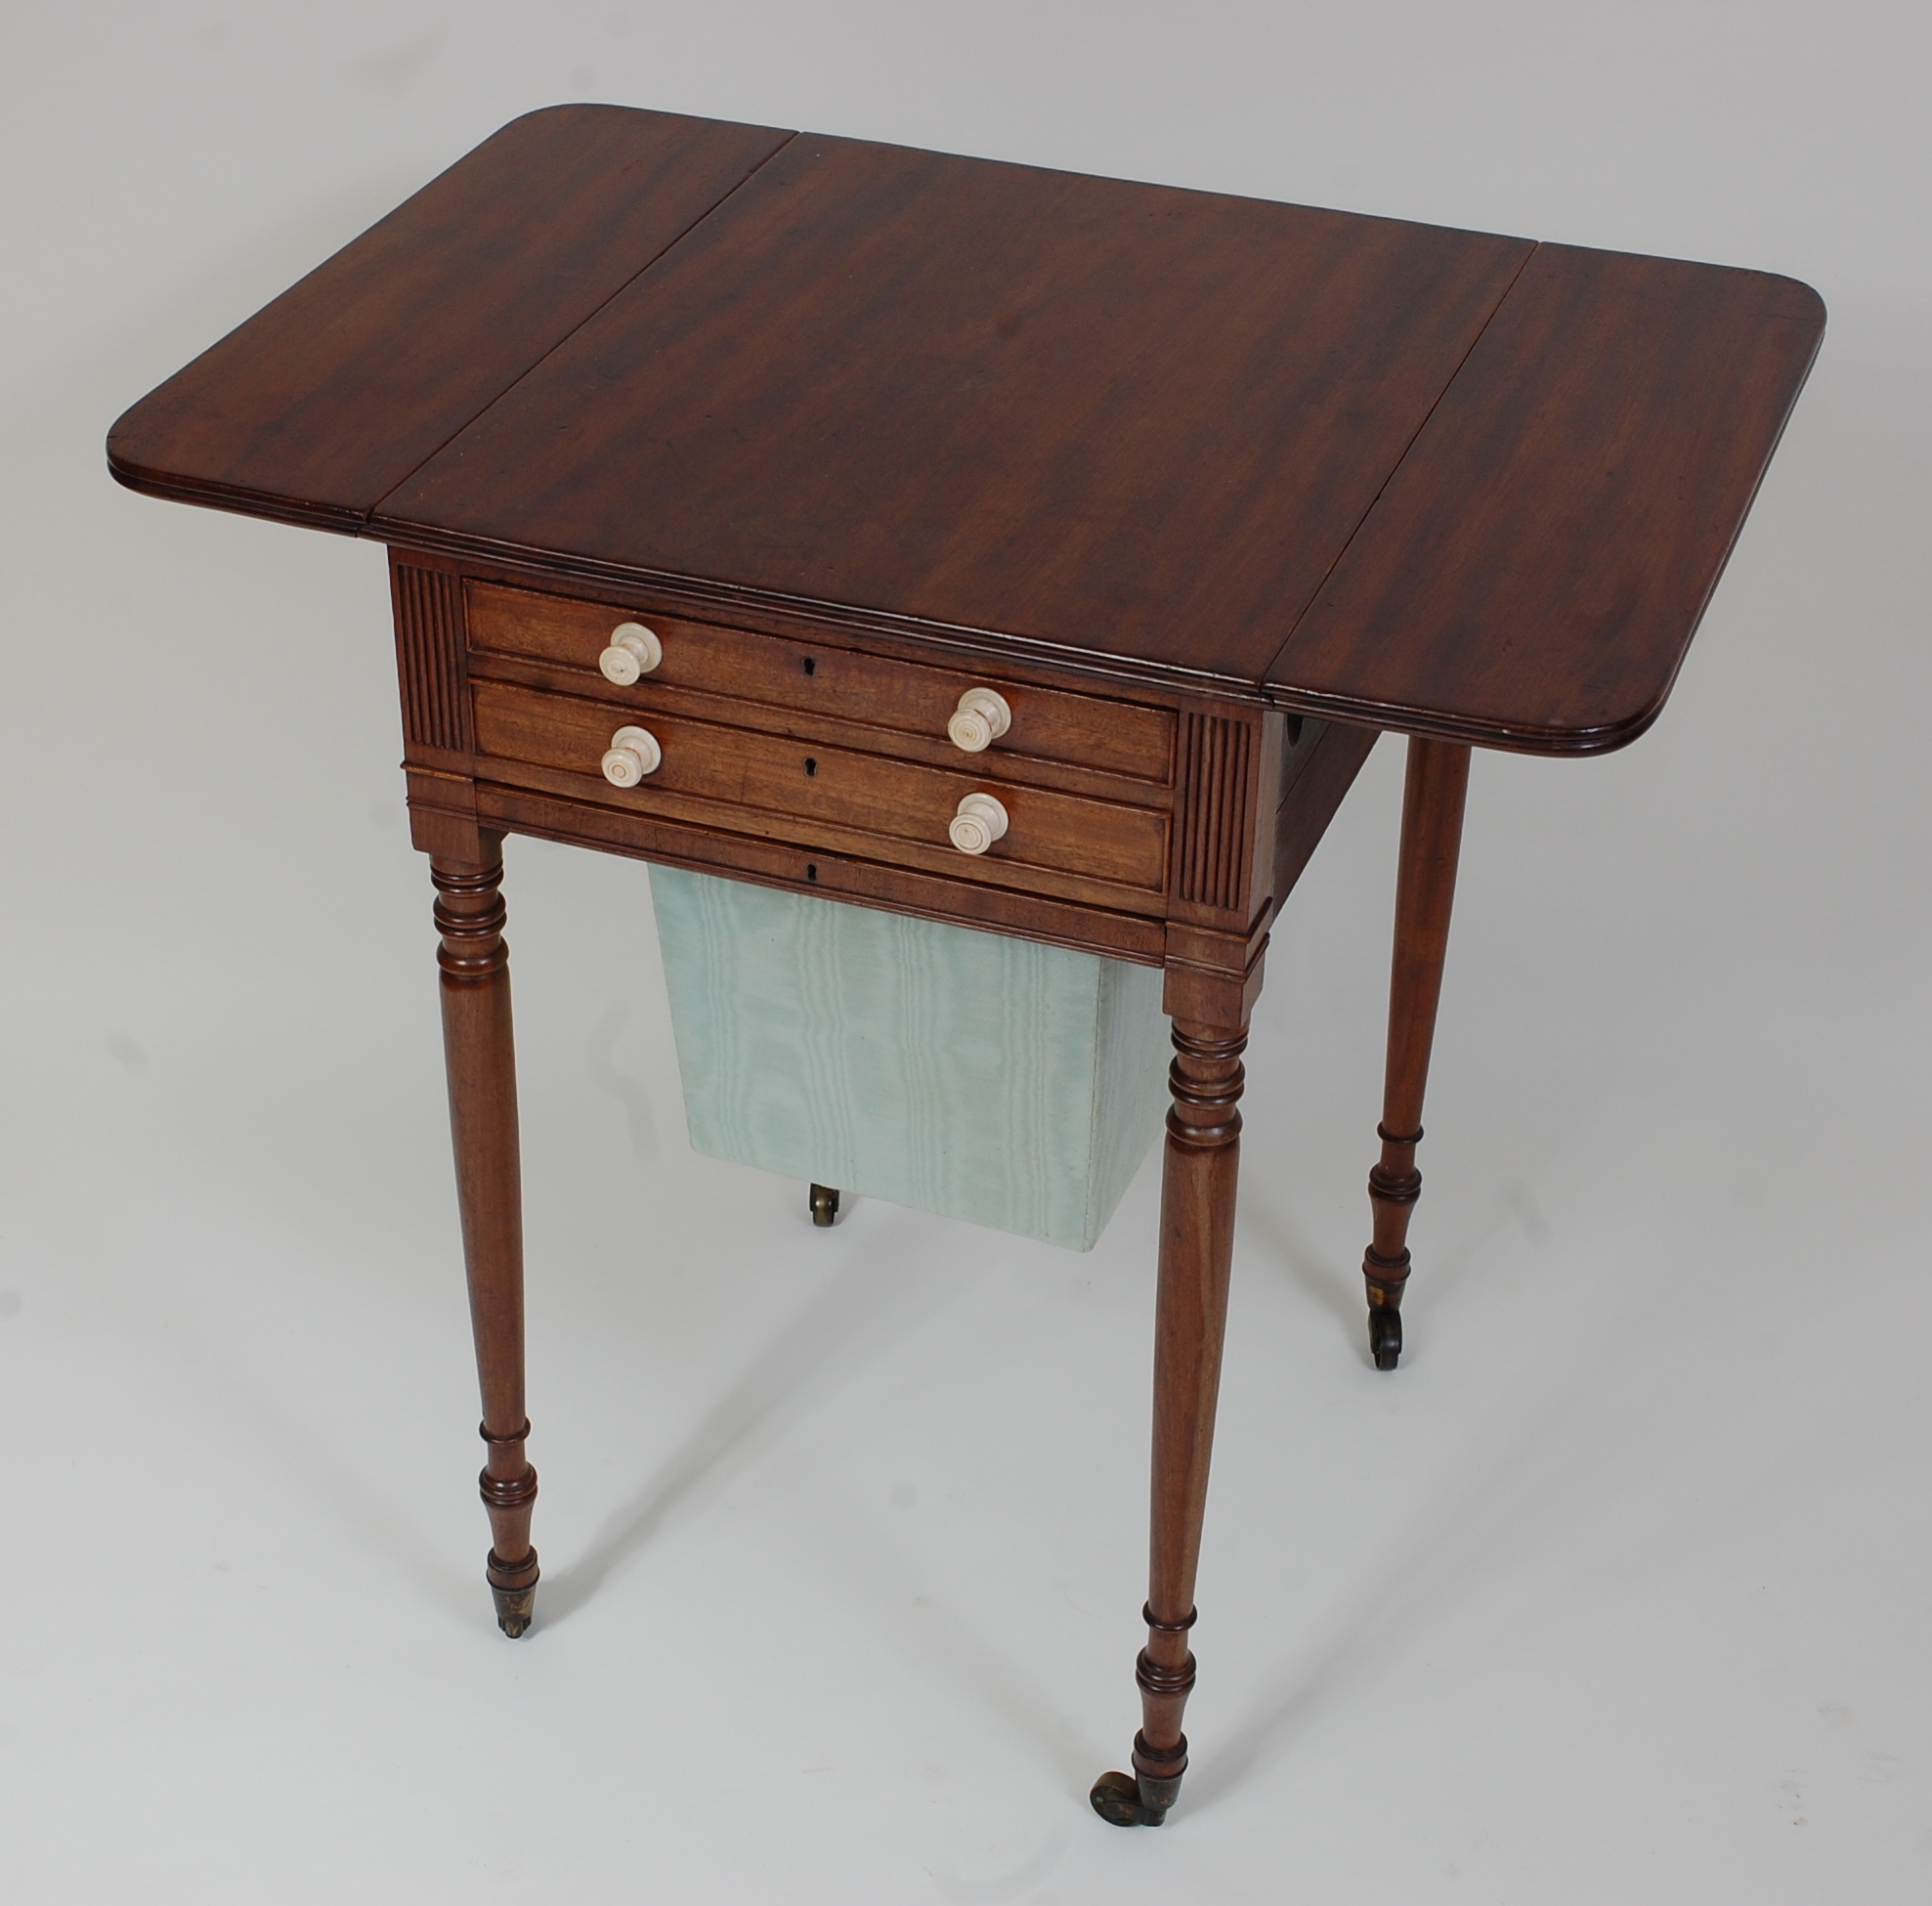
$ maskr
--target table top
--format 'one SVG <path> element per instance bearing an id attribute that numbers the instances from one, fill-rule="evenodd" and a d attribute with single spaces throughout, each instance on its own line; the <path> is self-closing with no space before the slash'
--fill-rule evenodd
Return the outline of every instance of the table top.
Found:
<path id="1" fill-rule="evenodd" d="M 1528 752 L 1593 753 L 1633 740 L 1659 711 L 1819 345 L 1825 311 L 1810 287 L 1780 277 L 611 107 L 569 106 L 517 119 L 122 416 L 107 440 L 112 473 L 139 490 L 471 558 L 535 562 L 585 583 L 671 585 L 703 603 L 755 602 L 946 644 L 1098 667 L 1363 723 Z"/>

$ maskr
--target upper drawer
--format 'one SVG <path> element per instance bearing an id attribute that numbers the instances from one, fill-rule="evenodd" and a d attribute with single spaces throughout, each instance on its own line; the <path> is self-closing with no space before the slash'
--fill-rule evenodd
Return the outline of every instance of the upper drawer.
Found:
<path id="1" fill-rule="evenodd" d="M 599 684 L 598 660 L 620 624 L 642 622 L 662 640 L 663 660 L 645 680 L 876 726 L 891 734 L 911 734 L 943 741 L 963 694 L 977 685 L 996 689 L 1011 709 L 1011 725 L 983 754 L 1030 757 L 1119 774 L 1165 787 L 1172 781 L 1175 717 L 1170 710 L 1044 688 L 998 673 L 961 672 L 834 647 L 472 582 L 467 588 L 468 637 L 471 647 L 587 671 Z M 975 758 L 962 750 L 961 766 Z"/>

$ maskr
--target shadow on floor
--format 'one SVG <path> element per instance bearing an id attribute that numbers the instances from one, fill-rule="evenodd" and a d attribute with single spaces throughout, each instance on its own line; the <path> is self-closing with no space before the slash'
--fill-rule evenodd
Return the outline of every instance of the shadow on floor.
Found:
<path id="1" fill-rule="evenodd" d="M 721 1483 L 786 1426 L 897 1345 L 947 1304 L 961 1285 L 960 1266 L 937 1261 L 933 1252 L 904 1250 L 896 1224 L 866 1243 L 865 1255 L 838 1273 L 825 1288 L 786 1321 L 629 1500 L 610 1513 L 578 1559 L 543 1579 L 539 1622 L 553 1625 L 586 1604 L 621 1566 L 647 1545 L 671 1513 L 705 1487 Z"/>

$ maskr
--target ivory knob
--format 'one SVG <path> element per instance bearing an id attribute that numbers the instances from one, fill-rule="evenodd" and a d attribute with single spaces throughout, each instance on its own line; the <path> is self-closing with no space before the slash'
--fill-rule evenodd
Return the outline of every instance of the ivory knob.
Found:
<path id="1" fill-rule="evenodd" d="M 949 835 L 953 845 L 963 852 L 975 855 L 983 853 L 1009 830 L 1009 817 L 1004 805 L 997 798 L 983 792 L 974 792 L 964 797 L 949 826 Z"/>
<path id="2" fill-rule="evenodd" d="M 948 723 L 948 737 L 963 751 L 971 753 L 981 752 L 1008 731 L 1011 723 L 1010 708 L 1000 692 L 984 687 L 974 687 L 965 692 Z"/>
<path id="3" fill-rule="evenodd" d="M 616 685 L 628 686 L 659 666 L 663 658 L 662 642 L 655 632 L 641 624 L 626 621 L 613 630 L 610 644 L 599 656 L 599 666 L 603 674 Z"/>
<path id="4" fill-rule="evenodd" d="M 603 756 L 601 765 L 605 779 L 619 787 L 631 787 L 656 770 L 662 762 L 663 755 L 659 742 L 648 730 L 634 726 L 624 726 L 615 732 L 610 749 Z"/>

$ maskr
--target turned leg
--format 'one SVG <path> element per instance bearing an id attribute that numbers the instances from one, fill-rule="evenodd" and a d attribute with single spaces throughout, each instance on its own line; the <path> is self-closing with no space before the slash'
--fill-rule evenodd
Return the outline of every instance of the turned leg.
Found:
<path id="1" fill-rule="evenodd" d="M 1403 1343 L 1399 1308 L 1411 1263 L 1406 1241 L 1409 1218 L 1423 1182 L 1415 1158 L 1455 886 L 1470 759 L 1468 746 L 1417 737 L 1409 741 L 1400 847 L 1383 1115 L 1378 1130 L 1383 1151 L 1368 1180 L 1374 1232 L 1362 1265 L 1367 1290 L 1370 1348 L 1378 1370 L 1395 1369 Z"/>
<path id="2" fill-rule="evenodd" d="M 445 1046 L 456 1179 L 488 1457 L 479 1485 L 494 1536 L 486 1569 L 501 1629 L 514 1639 L 530 1626 L 539 1570 L 529 1528 L 538 1484 L 526 1455 L 523 1286 L 519 1145 L 507 947 L 502 937 L 500 837 L 485 836 L 483 864 L 433 856 Z"/>
<path id="3" fill-rule="evenodd" d="M 1187 1635 L 1195 1620 L 1194 1594 L 1224 1342 L 1235 1210 L 1245 1026 L 1218 1027 L 1176 1021 L 1164 1173 L 1155 1346 L 1149 1599 L 1143 1612 L 1149 1639 L 1137 1664 L 1143 1721 L 1133 1750 L 1134 1774 L 1103 1774 L 1090 1796 L 1097 1813 L 1116 1825 L 1159 1825 L 1174 1802 L 1188 1759 L 1181 1716 L 1196 1674 Z"/>

